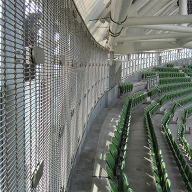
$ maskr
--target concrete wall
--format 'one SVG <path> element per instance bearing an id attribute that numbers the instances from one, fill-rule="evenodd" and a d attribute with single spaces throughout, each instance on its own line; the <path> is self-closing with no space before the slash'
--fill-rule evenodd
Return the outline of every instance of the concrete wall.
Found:
<path id="1" fill-rule="evenodd" d="M 67 187 L 67 191 L 69 191 L 69 190 L 71 183 L 73 177 L 75 173 L 77 164 L 78 164 L 82 148 L 86 139 L 87 135 L 87 134 L 91 128 L 91 126 L 93 122 L 97 116 L 101 111 L 102 110 L 106 107 L 115 99 L 119 96 L 118 84 L 112 88 L 113 89 L 108 90 L 98 102 L 91 113 L 90 117 L 89 119 L 85 130 L 80 144 L 74 160 L 73 169 L 72 167 L 71 172 L 69 178 Z"/>
<path id="2" fill-rule="evenodd" d="M 117 85 L 121 80 L 121 71 L 122 67 L 121 66 L 121 62 L 119 62 L 119 66 L 117 62 L 114 62 L 112 66 L 109 67 L 109 89 L 110 89 Z"/>

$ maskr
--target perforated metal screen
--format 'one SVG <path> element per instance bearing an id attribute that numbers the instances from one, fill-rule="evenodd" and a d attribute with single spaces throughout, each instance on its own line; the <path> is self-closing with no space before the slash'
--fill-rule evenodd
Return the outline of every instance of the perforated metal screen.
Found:
<path id="1" fill-rule="evenodd" d="M 95 105 L 107 89 L 109 68 L 107 65 L 107 51 L 95 43 L 82 21 L 74 5 L 72 0 L 0 0 L 0 93 L 0 190 L 13 192 L 32 191 L 50 191 L 57 192 L 66 188 L 71 168 L 73 164 L 74 158 L 90 115 Z M 40 181 L 37 180 L 39 175 Z"/>

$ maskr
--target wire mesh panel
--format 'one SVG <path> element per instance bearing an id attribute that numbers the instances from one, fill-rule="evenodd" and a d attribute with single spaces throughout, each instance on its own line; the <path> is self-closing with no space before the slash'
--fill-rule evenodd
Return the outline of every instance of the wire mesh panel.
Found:
<path id="1" fill-rule="evenodd" d="M 75 156 L 91 113 L 95 105 L 103 93 L 107 90 L 108 80 L 107 52 L 104 48 L 97 45 L 85 26 L 72 0 L 0 0 L 0 46 L 1 50 L 0 55 L 0 116 L 0 188 L 1 191 L 53 191 L 53 192 L 65 190 L 67 185 L 68 180 Z"/>

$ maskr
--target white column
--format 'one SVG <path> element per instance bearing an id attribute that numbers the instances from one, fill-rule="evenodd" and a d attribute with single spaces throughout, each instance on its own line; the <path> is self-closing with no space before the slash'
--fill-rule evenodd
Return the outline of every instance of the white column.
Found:
<path id="1" fill-rule="evenodd" d="M 179 14 L 182 15 L 188 15 L 187 8 L 187 0 L 179 0 Z M 180 24 L 183 26 L 187 26 L 187 24 Z"/>
<path id="2" fill-rule="evenodd" d="M 113 0 L 111 3 L 111 20 L 109 29 L 114 35 L 118 35 L 116 34 L 121 33 L 122 27 L 120 24 L 125 20 L 127 16 L 128 12 L 129 9 L 131 5 L 133 0 Z M 108 46 L 113 50 L 114 42 L 115 37 L 110 35 L 109 38 Z M 117 24 L 118 22 L 119 24 Z"/>

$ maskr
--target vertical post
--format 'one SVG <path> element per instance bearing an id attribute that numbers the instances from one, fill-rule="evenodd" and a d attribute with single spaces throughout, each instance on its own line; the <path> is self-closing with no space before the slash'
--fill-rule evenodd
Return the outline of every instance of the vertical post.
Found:
<path id="1" fill-rule="evenodd" d="M 182 15 L 188 15 L 187 8 L 187 0 L 179 0 L 179 14 Z M 180 24 L 183 26 L 187 26 L 187 24 Z"/>
<path id="2" fill-rule="evenodd" d="M 131 54 L 127 54 L 127 58 L 128 66 L 128 75 L 129 75 L 131 71 L 130 67 L 131 69 Z"/>

